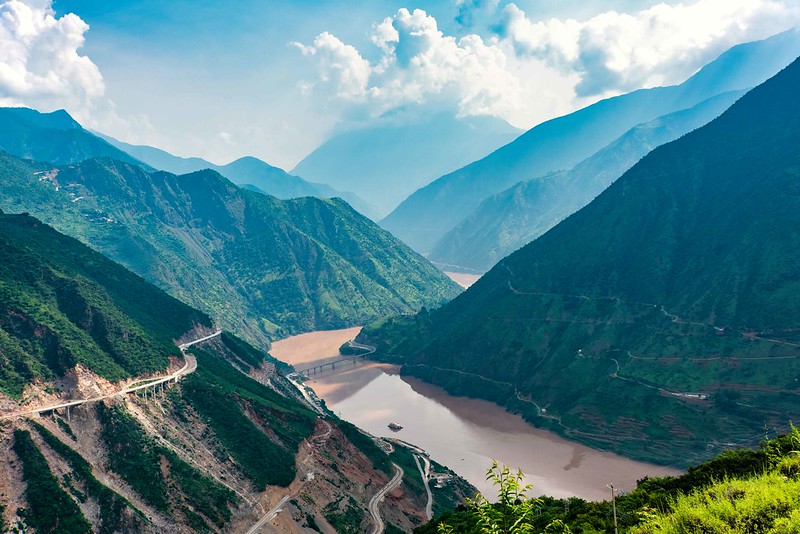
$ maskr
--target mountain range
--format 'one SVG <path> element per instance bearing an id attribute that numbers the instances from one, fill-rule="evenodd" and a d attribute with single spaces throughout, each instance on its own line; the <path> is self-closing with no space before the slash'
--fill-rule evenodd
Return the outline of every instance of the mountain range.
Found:
<path id="1" fill-rule="evenodd" d="M 376 208 L 353 193 L 339 191 L 323 183 L 312 183 L 252 156 L 245 156 L 225 165 L 217 165 L 198 157 L 185 158 L 173 155 L 163 150 L 145 145 L 135 145 L 123 142 L 106 135 L 97 133 L 99 137 L 133 157 L 155 169 L 166 171 L 175 174 L 185 174 L 207 169 L 214 170 L 237 185 L 250 186 L 254 190 L 283 199 L 289 199 L 310 196 L 325 198 L 341 197 L 360 212 L 370 218 L 377 218 Z"/>
<path id="2" fill-rule="evenodd" d="M 567 171 L 558 171 L 537 179 L 520 182 L 508 189 L 486 199 L 452 230 L 440 239 L 427 258 L 435 264 L 459 271 L 486 272 L 498 261 L 544 233 L 562 220 L 588 203 L 655 147 L 678 138 L 717 117 L 742 95 L 745 91 L 732 91 L 711 98 L 691 108 L 666 115 L 632 128 L 617 140 Z"/>
<path id="3" fill-rule="evenodd" d="M 799 59 L 771 79 L 752 90 L 711 123 L 652 151 L 585 207 L 498 264 L 467 291 L 440 309 L 388 320 L 363 330 L 359 341 L 377 346 L 380 357 L 403 364 L 403 371 L 441 385 L 455 393 L 489 398 L 523 414 L 533 422 L 590 444 L 638 458 L 678 465 L 762 433 L 765 426 L 785 424 L 797 413 L 800 388 L 800 317 L 797 305 L 800 294 L 800 200 L 800 91 Z"/>
<path id="4" fill-rule="evenodd" d="M 484 158 L 439 178 L 412 194 L 379 224 L 423 254 L 429 254 L 441 239 L 490 196 L 501 192 L 522 181 L 543 177 L 554 171 L 568 170 L 605 147 L 634 127 L 670 113 L 691 108 L 716 95 L 750 88 L 769 78 L 800 54 L 800 30 L 792 30 L 765 40 L 741 45 L 732 48 L 680 85 L 639 90 L 620 96 L 603 100 L 571 114 L 544 122 Z"/>
<path id="5" fill-rule="evenodd" d="M 306 197 L 287 201 L 239 188 L 212 170 L 178 176 L 164 172 L 148 172 L 141 167 L 106 158 L 94 159 L 63 167 L 30 162 L 0 153 L 0 208 L 8 212 L 29 212 L 62 231 L 76 237 L 186 302 L 207 311 L 220 325 L 266 346 L 271 338 L 309 330 L 349 326 L 390 313 L 406 312 L 444 302 L 458 293 L 458 287 L 434 267 L 341 200 Z"/>
<path id="6" fill-rule="evenodd" d="M 381 216 L 386 215 L 411 193 L 441 175 L 482 157 L 517 137 L 522 132 L 501 119 L 487 116 L 457 117 L 447 112 L 432 113 L 416 112 L 403 108 L 392 112 L 363 126 L 336 133 L 297 164 L 292 172 L 317 182 L 326 183 L 338 189 L 354 192 L 376 207 Z"/>

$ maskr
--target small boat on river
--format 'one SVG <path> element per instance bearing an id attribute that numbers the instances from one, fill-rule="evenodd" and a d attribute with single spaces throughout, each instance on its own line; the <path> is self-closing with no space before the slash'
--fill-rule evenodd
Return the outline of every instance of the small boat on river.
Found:
<path id="1" fill-rule="evenodd" d="M 391 430 L 395 431 L 395 432 L 403 429 L 403 426 L 395 422 L 392 422 L 388 424 L 388 428 Z"/>

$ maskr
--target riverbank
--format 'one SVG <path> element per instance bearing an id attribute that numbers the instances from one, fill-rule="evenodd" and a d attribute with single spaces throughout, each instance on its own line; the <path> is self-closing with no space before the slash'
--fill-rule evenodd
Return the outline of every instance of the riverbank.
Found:
<path id="1" fill-rule="evenodd" d="M 488 496 L 493 496 L 494 488 L 485 481 L 485 471 L 493 459 L 523 470 L 528 481 L 534 484 L 535 492 L 558 497 L 576 496 L 592 500 L 607 498 L 607 483 L 630 491 L 641 477 L 674 474 L 678 471 L 628 459 L 567 440 L 552 432 L 535 428 L 520 417 L 509 413 L 499 406 L 486 401 L 450 395 L 440 388 L 411 377 L 401 377 L 396 366 L 367 362 L 336 366 L 335 370 L 322 372 L 306 382 L 338 415 L 377 436 L 396 437 L 415 444 L 429 452 L 433 458 L 456 471 Z M 338 355 L 338 347 L 356 335 L 358 328 L 336 331 L 316 332 L 276 342 L 271 354 L 300 368 Z M 395 420 L 405 428 L 398 433 L 392 432 L 386 425 Z"/>

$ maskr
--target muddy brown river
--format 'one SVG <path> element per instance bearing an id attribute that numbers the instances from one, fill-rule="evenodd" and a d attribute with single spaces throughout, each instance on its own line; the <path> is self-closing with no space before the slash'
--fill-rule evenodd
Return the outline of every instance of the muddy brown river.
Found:
<path id="1" fill-rule="evenodd" d="M 307 383 L 338 415 L 376 436 L 397 437 L 423 448 L 437 461 L 449 467 L 471 482 L 487 497 L 494 499 L 494 489 L 485 479 L 485 472 L 494 459 L 514 468 L 520 468 L 534 487 L 534 493 L 560 497 L 577 496 L 591 501 L 610 498 L 609 483 L 622 490 L 632 490 L 636 480 L 646 476 L 677 474 L 675 470 L 631 460 L 569 441 L 553 433 L 536 428 L 494 404 L 485 401 L 452 396 L 441 389 L 413 378 L 400 376 L 396 366 L 372 363 L 346 364 L 314 376 Z M 307 369 L 318 363 L 338 358 L 338 347 L 357 335 L 359 328 L 309 333 L 274 343 L 270 354 L 293 365 L 299 370 Z M 386 426 L 395 421 L 404 427 L 395 433 Z"/>

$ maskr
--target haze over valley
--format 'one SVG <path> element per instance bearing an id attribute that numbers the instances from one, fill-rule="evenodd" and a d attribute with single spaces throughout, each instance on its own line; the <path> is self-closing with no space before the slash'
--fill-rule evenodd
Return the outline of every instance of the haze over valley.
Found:
<path id="1" fill-rule="evenodd" d="M 599 0 L 434 0 L 422 6 L 384 2 L 174 2 L 62 0 L 0 0 L 0 449 L 0 531 L 48 533 L 185 532 L 266 533 L 571 533 L 800 532 L 800 432 L 794 427 L 800 404 L 800 6 L 790 0 Z"/>

